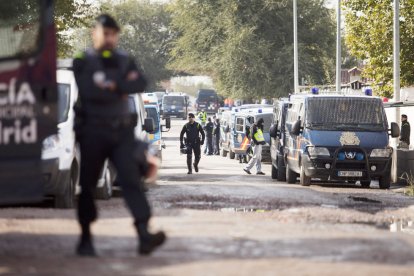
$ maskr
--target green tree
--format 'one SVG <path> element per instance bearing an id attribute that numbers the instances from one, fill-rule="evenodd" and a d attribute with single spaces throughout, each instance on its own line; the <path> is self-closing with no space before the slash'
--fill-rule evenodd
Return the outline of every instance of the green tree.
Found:
<path id="1" fill-rule="evenodd" d="M 271 97 L 285 96 L 293 90 L 293 24 L 292 5 L 291 1 L 277 1 L 267 0 L 259 1 L 237 0 L 220 1 L 216 0 L 176 0 L 170 7 L 173 14 L 172 26 L 179 34 L 173 45 L 171 67 L 175 69 L 197 74 L 207 74 L 213 78 L 216 86 L 221 94 L 238 98 Z M 314 84 L 322 84 L 331 83 L 334 75 L 335 35 L 334 14 L 325 7 L 322 0 L 312 0 L 308 1 L 299 1 L 299 48 L 300 62 L 299 71 L 300 77 Z"/>
<path id="2" fill-rule="evenodd" d="M 70 57 L 72 54 L 73 45 L 71 43 L 73 33 L 72 31 L 77 28 L 84 26 L 94 13 L 92 6 L 87 0 L 60 0 L 55 2 L 55 23 L 57 32 L 58 50 L 58 57 Z"/>
<path id="3" fill-rule="evenodd" d="M 368 78 L 373 80 L 373 85 L 374 91 L 383 96 L 391 97 L 393 93 L 393 12 L 391 0 L 348 0 L 343 3 L 346 15 L 346 43 L 352 55 L 366 62 L 363 74 Z M 401 15 L 400 20 L 400 28 L 401 50 L 400 54 L 401 64 L 401 86 L 408 86 L 414 84 L 414 0 L 400 0 Z"/>
<path id="4" fill-rule="evenodd" d="M 107 12 L 115 17 L 122 28 L 120 43 L 120 47 L 124 49 L 136 58 L 149 82 L 148 90 L 156 89 L 161 80 L 169 79 L 171 75 L 171 71 L 165 68 L 169 58 L 170 42 L 174 36 L 169 27 L 171 19 L 170 14 L 166 9 L 164 4 L 153 4 L 149 1 L 126 0 L 118 4 L 114 4 L 110 1 L 103 3 L 101 8 L 102 12 Z"/>

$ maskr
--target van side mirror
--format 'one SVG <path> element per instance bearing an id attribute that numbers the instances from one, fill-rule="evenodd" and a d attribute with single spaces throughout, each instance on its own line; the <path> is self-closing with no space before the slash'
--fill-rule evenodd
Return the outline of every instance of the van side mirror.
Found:
<path id="1" fill-rule="evenodd" d="M 301 130 L 301 122 L 302 124 L 301 120 L 299 120 L 295 121 L 292 125 L 291 132 L 290 130 L 291 135 L 292 135 L 296 136 L 300 134 Z"/>
<path id="2" fill-rule="evenodd" d="M 166 117 L 166 122 L 165 127 L 168 129 L 172 128 L 171 127 L 171 119 L 169 116 L 167 119 Z"/>
<path id="3" fill-rule="evenodd" d="M 144 124 L 143 128 L 146 132 L 151 133 L 155 132 L 154 131 L 154 122 L 153 118 L 147 118 L 144 120 Z"/>
<path id="4" fill-rule="evenodd" d="M 277 136 L 277 124 L 274 124 L 270 127 L 269 132 L 271 138 L 276 138 Z"/>
<path id="5" fill-rule="evenodd" d="M 400 129 L 397 123 L 393 122 L 391 124 L 391 130 L 390 128 L 391 134 L 390 132 L 391 136 L 391 137 L 396 138 L 400 136 Z"/>

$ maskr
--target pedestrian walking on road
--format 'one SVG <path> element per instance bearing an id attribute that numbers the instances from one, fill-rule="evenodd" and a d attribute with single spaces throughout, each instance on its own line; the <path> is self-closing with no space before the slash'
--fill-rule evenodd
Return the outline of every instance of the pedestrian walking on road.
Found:
<path id="1" fill-rule="evenodd" d="M 96 18 L 96 22 L 92 34 L 93 48 L 84 51 L 76 55 L 73 64 L 73 70 L 79 90 L 79 99 L 76 106 L 75 133 L 80 146 L 81 156 L 80 181 L 81 191 L 78 202 L 78 219 L 81 229 L 81 236 L 76 251 L 79 256 L 96 256 L 90 227 L 91 223 L 97 219 L 97 211 L 94 200 L 94 195 L 99 175 L 106 159 L 110 159 L 116 168 L 125 201 L 134 218 L 134 222 L 139 238 L 138 252 L 144 255 L 149 254 L 164 242 L 166 237 L 162 231 L 152 235 L 148 230 L 148 223 L 151 216 L 150 207 L 143 191 L 141 181 L 143 174 L 138 168 L 147 166 L 146 147 L 139 147 L 134 135 L 134 118 L 129 111 L 128 94 L 144 91 L 147 83 L 134 61 L 126 52 L 117 49 L 120 29 L 117 23 L 111 16 L 104 14 Z M 141 157 L 141 163 L 137 163 L 137 156 Z"/>
<path id="2" fill-rule="evenodd" d="M 257 175 L 265 175 L 261 170 L 262 147 L 265 143 L 265 142 L 263 134 L 263 127 L 264 122 L 263 118 L 260 118 L 257 123 L 253 124 L 251 135 L 253 146 L 253 154 L 252 158 L 245 168 L 244 167 L 244 171 L 248 174 L 251 174 L 250 170 L 252 169 L 254 165 L 256 165 Z"/>
<path id="3" fill-rule="evenodd" d="M 400 142 L 398 147 L 402 149 L 408 149 L 410 144 L 410 125 L 408 121 L 407 115 L 403 114 L 402 116 L 401 114 L 401 127 L 400 138 Z"/>
<path id="4" fill-rule="evenodd" d="M 199 123 L 195 122 L 195 116 L 193 113 L 189 113 L 188 116 L 189 122 L 184 125 L 180 134 L 180 148 L 187 148 L 187 160 L 188 174 L 192 174 L 192 164 L 194 167 L 195 172 L 199 172 L 198 165 L 201 158 L 201 145 L 203 145 L 205 140 L 205 135 L 204 131 L 202 127 Z M 194 151 L 194 163 L 192 163 L 192 155 Z M 186 136 L 184 140 L 184 135 Z M 201 134 L 201 139 L 199 138 Z"/>
<path id="5" fill-rule="evenodd" d="M 220 119 L 216 119 L 215 123 L 215 127 L 213 133 L 214 139 L 213 139 L 215 143 L 214 144 L 214 154 L 219 155 L 220 155 L 220 146 L 221 130 Z"/>
<path id="6" fill-rule="evenodd" d="M 205 127 L 206 137 L 207 142 L 204 150 L 204 154 L 211 155 L 213 155 L 213 137 L 214 125 L 210 117 L 209 116 L 208 121 Z"/>

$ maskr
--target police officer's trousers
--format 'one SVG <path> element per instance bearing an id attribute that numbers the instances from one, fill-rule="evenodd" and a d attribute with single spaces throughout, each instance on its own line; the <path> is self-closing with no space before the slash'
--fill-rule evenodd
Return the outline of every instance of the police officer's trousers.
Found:
<path id="1" fill-rule="evenodd" d="M 112 128 L 105 126 L 86 125 L 82 128 L 82 132 L 78 138 L 80 144 L 81 154 L 81 163 L 80 178 L 81 194 L 79 195 L 78 210 L 78 218 L 81 225 L 89 224 L 97 218 L 97 211 L 94 200 L 94 193 L 104 162 L 108 158 L 112 161 L 117 171 L 119 180 L 122 190 L 123 196 L 134 218 L 136 223 L 146 223 L 150 217 L 150 208 L 147 200 L 141 185 L 141 177 L 136 160 L 133 155 L 135 143 L 134 133 L 132 127 L 124 127 Z"/>
<path id="2" fill-rule="evenodd" d="M 220 154 L 220 136 L 215 135 L 214 138 L 214 153 L 216 154 Z"/>
<path id="3" fill-rule="evenodd" d="M 192 169 L 192 155 L 194 151 L 194 164 L 197 166 L 201 158 L 201 147 L 199 143 L 189 143 L 191 144 L 187 144 L 188 151 L 187 152 L 187 162 L 188 170 L 191 171 Z"/>
<path id="4" fill-rule="evenodd" d="M 204 153 L 207 154 L 213 154 L 213 135 L 211 134 L 207 134 L 206 137 L 206 143 Z"/>
<path id="5" fill-rule="evenodd" d="M 250 171 L 253 167 L 255 164 L 257 172 L 261 172 L 261 168 L 262 150 L 262 145 L 258 144 L 260 145 L 255 145 L 253 148 L 253 156 L 251 160 L 249 162 L 246 167 L 246 169 Z"/>

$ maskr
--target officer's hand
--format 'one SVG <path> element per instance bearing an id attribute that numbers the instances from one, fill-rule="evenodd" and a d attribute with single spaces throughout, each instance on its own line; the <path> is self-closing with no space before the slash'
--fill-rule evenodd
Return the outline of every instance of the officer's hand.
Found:
<path id="1" fill-rule="evenodd" d="M 113 81 L 108 81 L 106 82 L 105 83 L 105 87 L 112 92 L 114 92 L 117 88 L 117 86 L 115 82 Z"/>
<path id="2" fill-rule="evenodd" d="M 180 148 L 184 148 L 185 146 L 186 145 L 182 144 L 181 143 Z"/>

